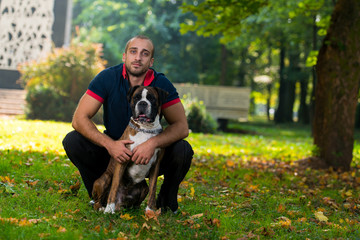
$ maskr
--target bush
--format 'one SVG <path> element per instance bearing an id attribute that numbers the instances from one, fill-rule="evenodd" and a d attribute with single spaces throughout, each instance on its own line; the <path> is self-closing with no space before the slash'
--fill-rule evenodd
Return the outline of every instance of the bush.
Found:
<path id="1" fill-rule="evenodd" d="M 66 121 L 71 121 L 73 113 L 73 109 L 76 107 L 76 103 L 65 97 L 57 93 L 53 88 L 40 85 L 33 87 L 28 89 L 26 99 L 27 103 L 25 113 L 28 119 L 34 119 L 51 120 Z"/>
<path id="2" fill-rule="evenodd" d="M 185 110 L 185 111 L 189 126 L 192 132 L 213 133 L 215 133 L 217 129 L 217 123 L 212 117 L 206 110 L 206 108 L 202 101 L 198 101 L 198 99 L 196 98 L 191 98 L 190 96 L 184 95 L 182 100 Z"/>
<path id="3" fill-rule="evenodd" d="M 100 44 L 86 43 L 84 44 L 72 42 L 72 44 L 68 47 L 59 48 L 55 49 L 45 57 L 38 61 L 32 61 L 19 65 L 18 69 L 21 74 L 21 81 L 27 91 L 27 95 L 26 99 L 28 107 L 26 113 L 27 117 L 33 119 L 71 121 L 71 117 L 80 98 L 86 90 L 89 83 L 95 76 L 99 72 L 104 69 L 105 61 L 101 59 L 102 48 Z"/>

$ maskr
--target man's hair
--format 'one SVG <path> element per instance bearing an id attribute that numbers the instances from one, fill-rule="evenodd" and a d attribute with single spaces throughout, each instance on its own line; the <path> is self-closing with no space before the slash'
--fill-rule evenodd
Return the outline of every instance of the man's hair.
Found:
<path id="1" fill-rule="evenodd" d="M 150 41 L 151 44 L 153 48 L 151 54 L 151 58 L 155 57 L 154 56 L 155 51 L 155 47 L 151 39 L 148 37 L 144 35 L 138 35 L 134 37 L 129 40 L 128 41 L 126 44 L 125 48 L 125 52 L 126 54 L 129 47 L 130 42 L 135 39 L 141 39 Z"/>

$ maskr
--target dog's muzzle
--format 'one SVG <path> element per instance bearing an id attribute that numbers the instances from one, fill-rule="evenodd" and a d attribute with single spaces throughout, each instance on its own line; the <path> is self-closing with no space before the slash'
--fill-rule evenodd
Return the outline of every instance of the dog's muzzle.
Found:
<path id="1" fill-rule="evenodd" d="M 151 104 L 147 103 L 148 102 L 141 100 L 143 101 L 139 101 L 136 105 L 135 114 L 136 112 L 136 118 L 134 118 L 138 121 L 145 122 L 151 122 L 155 120 L 153 118 L 152 120 L 151 111 Z"/>

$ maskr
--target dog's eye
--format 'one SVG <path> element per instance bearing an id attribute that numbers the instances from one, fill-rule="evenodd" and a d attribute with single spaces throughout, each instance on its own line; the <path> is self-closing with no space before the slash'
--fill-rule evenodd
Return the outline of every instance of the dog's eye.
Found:
<path id="1" fill-rule="evenodd" d="M 142 98 L 141 95 L 137 94 L 139 95 L 135 95 L 134 98 L 135 101 L 138 101 Z"/>
<path id="2" fill-rule="evenodd" d="M 147 98 L 149 101 L 155 101 L 155 100 L 154 96 L 150 95 L 148 95 Z"/>

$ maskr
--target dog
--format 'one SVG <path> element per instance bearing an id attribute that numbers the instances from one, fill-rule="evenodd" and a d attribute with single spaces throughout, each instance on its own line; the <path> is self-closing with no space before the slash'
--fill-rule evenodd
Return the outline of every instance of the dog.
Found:
<path id="1" fill-rule="evenodd" d="M 139 207 L 149 192 L 148 204 L 145 211 L 156 209 L 155 195 L 156 193 L 156 186 L 160 163 L 164 153 L 164 149 L 157 148 L 154 154 L 147 165 L 137 165 L 131 161 L 124 163 L 120 163 L 111 157 L 108 167 L 101 177 L 94 182 L 92 193 L 94 204 L 94 209 L 102 211 L 105 213 L 114 213 L 122 208 Z M 135 86 L 129 90 L 127 96 L 132 112 L 132 117 L 120 140 L 132 140 L 134 143 L 127 146 L 130 150 L 162 132 L 162 127 L 160 122 L 161 116 L 161 106 L 164 102 L 168 94 L 167 92 L 159 88 L 153 87 Z M 149 187 L 144 177 L 149 176 Z"/>

